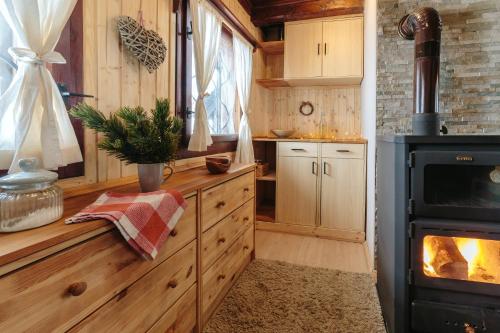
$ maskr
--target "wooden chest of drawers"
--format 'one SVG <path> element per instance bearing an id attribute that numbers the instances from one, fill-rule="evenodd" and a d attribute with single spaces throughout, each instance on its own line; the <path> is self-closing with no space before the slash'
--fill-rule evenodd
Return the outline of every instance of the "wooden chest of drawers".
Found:
<path id="1" fill-rule="evenodd" d="M 201 330 L 202 310 L 207 307 L 215 308 L 232 284 L 238 272 L 242 271 L 251 258 L 254 246 L 254 205 L 255 177 L 253 165 L 237 166 L 227 174 L 219 176 L 207 175 L 206 170 L 188 171 L 174 175 L 172 183 L 184 193 L 189 204 L 183 216 L 155 260 L 151 261 L 144 260 L 132 250 L 115 229 L 105 227 L 101 233 L 95 231 L 64 244 L 53 246 L 40 252 L 35 251 L 7 265 L 0 265 L 0 332 L 48 331 L 123 332 L 162 332 L 181 333 Z M 69 231 L 82 226 L 53 224 L 39 229 L 26 232 L 25 237 L 40 237 L 35 233 L 56 228 Z M 205 281 L 210 289 L 210 302 L 202 309 L 202 296 L 209 292 L 204 287 Z M 3 245 L 16 235 L 0 235 L 0 252 Z M 0 263 L 10 254 L 0 253 Z M 224 207 L 216 207 L 219 201 L 227 202 Z M 201 174 L 198 180 L 189 173 Z M 186 186 L 186 178 L 195 183 Z M 207 278 L 202 279 L 203 270 Z"/>

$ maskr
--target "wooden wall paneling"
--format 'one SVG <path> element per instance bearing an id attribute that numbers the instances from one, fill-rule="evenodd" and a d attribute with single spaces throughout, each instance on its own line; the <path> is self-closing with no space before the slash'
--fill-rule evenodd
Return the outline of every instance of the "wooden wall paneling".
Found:
<path id="1" fill-rule="evenodd" d="M 156 27 L 157 32 L 166 39 L 170 37 L 170 14 L 172 11 L 172 1 L 157 0 Z M 170 46 L 167 49 L 167 55 L 164 63 L 160 65 L 160 66 L 156 72 L 156 98 L 169 98 L 169 58 Z M 172 112 L 174 109 L 172 105 Z"/>
<path id="2" fill-rule="evenodd" d="M 107 4 L 106 31 L 106 70 L 102 74 L 106 76 L 107 85 L 100 87 L 100 98 L 104 101 L 106 110 L 110 113 L 114 112 L 122 105 L 121 100 L 121 93 L 119 88 L 123 82 L 121 72 L 122 60 L 118 33 L 116 27 L 116 20 L 117 16 L 121 15 L 122 5 L 122 0 L 109 0 L 104 2 Z M 107 172 L 107 179 L 121 178 L 121 161 L 108 155 Z"/>
<path id="3" fill-rule="evenodd" d="M 169 13 L 169 38 L 168 36 L 169 43 L 167 51 L 169 64 L 169 97 L 171 105 L 172 110 L 175 111 L 176 109 L 176 61 L 176 39 L 177 33 L 176 24 L 177 26 L 176 17 L 176 13 L 174 13 L 172 0 L 168 2 L 171 9 Z"/>
<path id="4" fill-rule="evenodd" d="M 84 60 L 83 72 L 84 82 L 84 92 L 97 97 L 98 81 L 97 77 L 98 65 L 98 57 L 96 41 L 97 39 L 97 4 L 95 0 L 83 0 L 83 20 L 84 38 L 83 42 Z M 92 183 L 97 182 L 97 137 L 94 131 L 86 128 L 84 130 L 84 143 L 85 147 L 84 151 L 85 179 L 85 183 Z M 86 101 L 89 105 L 97 107 L 97 99 L 93 98 Z"/>
<path id="5" fill-rule="evenodd" d="M 156 73 L 149 73 L 145 66 L 140 66 L 140 82 L 141 86 L 140 93 L 140 103 L 148 113 L 153 107 L 154 109 L 156 94 Z M 158 1 L 142 1 L 142 6 L 141 10 L 143 11 L 144 24 L 146 29 L 156 29 L 157 17 L 156 15 L 158 7 Z"/>
<path id="6" fill-rule="evenodd" d="M 266 65 L 266 71 L 265 76 L 267 79 L 278 78 L 283 78 L 284 76 L 284 55 L 282 54 L 280 55 L 267 55 L 266 60 L 265 67 Z"/>
<path id="7" fill-rule="evenodd" d="M 140 104 L 140 65 L 136 57 L 129 52 L 124 45 L 120 43 L 120 48 L 122 61 L 121 72 L 122 79 L 121 86 L 121 106 L 136 106 Z M 136 18 L 141 7 L 141 2 L 136 0 L 122 0 L 122 11 L 121 15 L 124 15 Z M 121 169 L 121 176 L 124 177 L 137 174 L 137 168 L 136 164 L 130 164 L 128 165 L 124 162 L 122 162 Z"/>
<path id="8" fill-rule="evenodd" d="M 109 86 L 108 80 L 108 76 L 102 73 L 106 68 L 107 37 L 107 1 L 89 0 L 95 2 L 97 7 L 97 37 L 96 35 L 98 66 L 96 74 L 98 80 L 97 99 L 98 101 L 97 108 L 106 115 L 110 112 L 104 109 L 104 95 L 106 92 L 103 87 Z M 108 158 L 106 153 L 98 149 L 97 159 L 98 163 L 98 180 L 99 182 L 107 180 L 107 170 Z M 98 133 L 97 138 L 98 141 L 102 139 L 102 135 Z"/>
<path id="9" fill-rule="evenodd" d="M 334 87 L 324 86 L 326 87 L 305 87 L 277 88 L 272 90 L 272 101 L 269 108 L 256 109 L 254 119 L 266 119 L 266 121 L 255 121 L 253 132 L 269 136 L 269 130 L 273 128 L 294 129 L 296 136 L 308 137 L 320 135 L 322 115 L 323 115 L 323 132 L 326 137 L 351 137 L 360 135 L 360 90 L 358 86 Z M 313 103 L 315 110 L 311 116 L 304 116 L 298 112 L 301 101 L 309 101 Z"/>

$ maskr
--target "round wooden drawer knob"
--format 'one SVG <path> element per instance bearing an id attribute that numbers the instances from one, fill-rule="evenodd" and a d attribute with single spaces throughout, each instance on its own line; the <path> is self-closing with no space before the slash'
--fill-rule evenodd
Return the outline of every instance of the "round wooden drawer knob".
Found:
<path id="1" fill-rule="evenodd" d="M 217 203 L 216 208 L 221 208 L 225 206 L 226 205 L 225 201 L 221 201 Z"/>
<path id="2" fill-rule="evenodd" d="M 178 284 L 176 280 L 175 279 L 170 281 L 169 281 L 167 285 L 168 288 L 172 288 L 172 289 L 176 288 Z"/>
<path id="3" fill-rule="evenodd" d="M 223 274 L 221 274 L 218 276 L 218 280 L 222 280 L 226 278 L 227 277 Z"/>
<path id="4" fill-rule="evenodd" d="M 219 245 L 221 243 L 223 243 L 227 240 L 223 237 L 219 239 L 218 240 Z"/>
<path id="5" fill-rule="evenodd" d="M 68 291 L 72 296 L 79 296 L 85 292 L 87 288 L 87 283 L 85 282 L 76 282 L 78 283 L 74 283 L 69 286 Z"/>

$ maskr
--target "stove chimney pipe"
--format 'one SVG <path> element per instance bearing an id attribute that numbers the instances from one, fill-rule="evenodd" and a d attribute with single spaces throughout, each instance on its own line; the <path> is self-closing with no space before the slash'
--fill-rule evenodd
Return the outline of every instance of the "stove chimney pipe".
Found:
<path id="1" fill-rule="evenodd" d="M 412 125 L 414 135 L 439 135 L 440 129 L 439 117 L 437 113 L 439 108 L 439 85 L 440 53 L 441 33 L 442 23 L 439 14 L 434 8 L 424 7 L 404 16 L 399 23 L 399 34 L 404 38 L 408 40 L 415 40 L 414 90 L 414 110 Z"/>

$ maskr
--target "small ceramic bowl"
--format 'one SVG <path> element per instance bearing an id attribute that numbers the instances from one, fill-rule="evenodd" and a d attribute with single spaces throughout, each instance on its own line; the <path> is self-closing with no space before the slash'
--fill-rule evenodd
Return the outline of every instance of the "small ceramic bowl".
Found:
<path id="1" fill-rule="evenodd" d="M 273 129 L 270 131 L 279 138 L 286 138 L 291 136 L 295 131 L 293 130 L 274 129 Z"/>
<path id="2" fill-rule="evenodd" d="M 206 157 L 206 166 L 209 172 L 213 174 L 219 174 L 224 173 L 228 171 L 231 165 L 231 158 L 228 156 L 214 156 L 212 157 Z"/>

